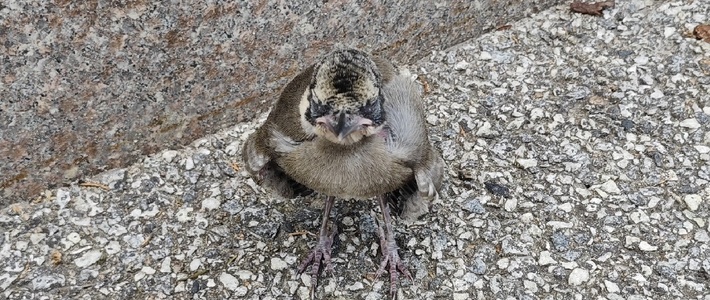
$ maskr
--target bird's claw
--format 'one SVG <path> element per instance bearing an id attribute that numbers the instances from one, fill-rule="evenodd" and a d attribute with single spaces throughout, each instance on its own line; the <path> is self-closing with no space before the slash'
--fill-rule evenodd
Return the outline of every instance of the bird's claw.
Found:
<path id="1" fill-rule="evenodd" d="M 413 278 L 406 265 L 405 265 L 398 252 L 399 248 L 393 238 L 388 238 L 381 226 L 379 229 L 380 233 L 380 238 L 381 252 L 383 257 L 378 269 L 375 274 L 375 280 L 381 276 L 388 270 L 390 277 L 390 299 L 397 299 L 397 285 L 401 273 L 412 282 Z"/>
<path id="2" fill-rule="evenodd" d="M 311 276 L 311 289 L 310 287 L 311 298 L 313 298 L 315 293 L 315 289 L 317 286 L 318 278 L 321 266 L 321 259 L 325 267 L 325 271 L 333 273 L 332 258 L 331 254 L 332 252 L 332 245 L 337 231 L 334 227 L 328 234 L 320 236 L 318 243 L 312 250 L 308 256 L 303 260 L 298 269 L 298 274 L 303 273 L 309 265 L 312 265 L 311 269 L 309 273 Z"/>

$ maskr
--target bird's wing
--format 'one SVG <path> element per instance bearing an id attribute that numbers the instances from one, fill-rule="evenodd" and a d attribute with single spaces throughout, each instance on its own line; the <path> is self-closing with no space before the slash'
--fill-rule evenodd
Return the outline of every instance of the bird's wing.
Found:
<path id="1" fill-rule="evenodd" d="M 383 87 L 383 93 L 385 100 L 383 104 L 386 116 L 389 133 L 388 146 L 394 155 L 412 164 L 415 164 L 423 159 L 429 146 L 424 114 L 424 110 L 421 97 L 417 86 L 411 79 L 404 75 L 397 75 L 392 78 L 390 82 Z"/>
<path id="2" fill-rule="evenodd" d="M 276 103 L 275 103 L 264 124 L 255 131 L 245 142 L 242 152 L 242 158 L 249 173 L 253 176 L 263 185 L 267 186 L 281 195 L 288 198 L 297 195 L 303 195 L 312 192 L 302 186 L 286 175 L 274 161 L 279 156 L 285 152 L 289 152 L 303 141 L 311 137 L 302 129 L 300 117 L 299 105 L 312 76 L 313 66 L 311 66 L 297 76 L 285 87 Z"/>
<path id="3" fill-rule="evenodd" d="M 428 212 L 429 204 L 438 195 L 444 172 L 445 164 L 438 151 L 429 142 L 424 113 L 424 107 L 418 86 L 407 76 L 401 74 L 394 76 L 391 80 L 383 89 L 385 100 L 384 104 L 390 135 L 388 141 L 388 146 L 392 154 L 398 157 L 413 170 L 416 184 L 416 191 L 405 191 L 405 189 L 411 189 L 411 185 L 404 186 L 399 192 L 404 198 L 402 216 L 406 219 L 414 219 Z"/>

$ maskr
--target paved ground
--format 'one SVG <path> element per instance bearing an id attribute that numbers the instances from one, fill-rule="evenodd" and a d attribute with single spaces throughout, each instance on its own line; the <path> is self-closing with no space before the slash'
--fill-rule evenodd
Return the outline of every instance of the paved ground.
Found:
<path id="1" fill-rule="evenodd" d="M 415 224 L 396 223 L 398 241 L 416 281 L 402 283 L 401 299 L 710 299 L 710 44 L 690 37 L 695 24 L 708 23 L 709 1 L 694 0 L 663 2 L 633 0 L 620 3 L 600 17 L 572 14 L 562 5 L 501 30 L 431 56 L 409 68 L 425 84 L 433 139 L 448 163 L 448 176 L 443 192 L 430 214 Z M 230 164 L 238 162 L 241 143 L 263 118 L 199 140 L 183 150 L 161 152 L 132 167 L 109 171 L 86 181 L 106 184 L 106 188 L 75 185 L 50 191 L 31 203 L 16 203 L 0 211 L 0 299 L 165 299 L 279 299 L 306 298 L 310 277 L 296 275 L 294 269 L 316 239 L 312 234 L 290 234 L 317 230 L 322 199 L 316 197 L 288 200 L 271 198 Z M 387 292 L 387 281 L 370 278 L 379 260 L 375 203 L 340 201 L 335 205 L 340 234 L 336 245 L 335 272 L 322 279 L 316 293 L 321 299 L 381 299 Z"/>

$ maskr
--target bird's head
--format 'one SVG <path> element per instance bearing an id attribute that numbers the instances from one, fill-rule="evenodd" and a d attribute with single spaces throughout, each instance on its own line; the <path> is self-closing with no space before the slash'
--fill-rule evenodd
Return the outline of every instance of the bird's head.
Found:
<path id="1" fill-rule="evenodd" d="M 381 130 L 385 120 L 383 105 L 383 99 L 381 91 L 382 77 L 376 65 L 369 55 L 358 50 L 349 49 L 334 51 L 326 56 L 315 66 L 312 79 L 304 100 L 302 108 L 303 119 L 312 127 L 312 132 L 316 135 L 337 144 L 348 145 L 356 143 L 365 137 L 375 134 Z"/>

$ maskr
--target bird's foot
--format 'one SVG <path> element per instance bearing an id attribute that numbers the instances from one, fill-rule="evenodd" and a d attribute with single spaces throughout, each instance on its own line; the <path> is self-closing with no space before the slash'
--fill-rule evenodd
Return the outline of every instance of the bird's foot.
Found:
<path id="1" fill-rule="evenodd" d="M 298 272 L 300 274 L 304 272 L 309 265 L 312 265 L 310 273 L 311 277 L 311 294 L 313 298 L 316 288 L 322 260 L 325 267 L 325 272 L 333 272 L 333 267 L 331 261 L 332 246 L 337 230 L 334 228 L 329 232 L 320 235 L 318 243 L 312 250 L 305 260 L 299 265 Z"/>
<path id="2" fill-rule="evenodd" d="M 381 252 L 383 257 L 375 276 L 377 278 L 384 274 L 386 270 L 389 272 L 390 278 L 390 299 L 396 299 L 397 293 L 397 284 L 399 280 L 400 274 L 402 274 L 411 281 L 413 281 L 411 274 L 399 255 L 396 243 L 392 237 L 389 238 L 385 236 L 383 231 L 380 227 L 381 241 Z"/>

